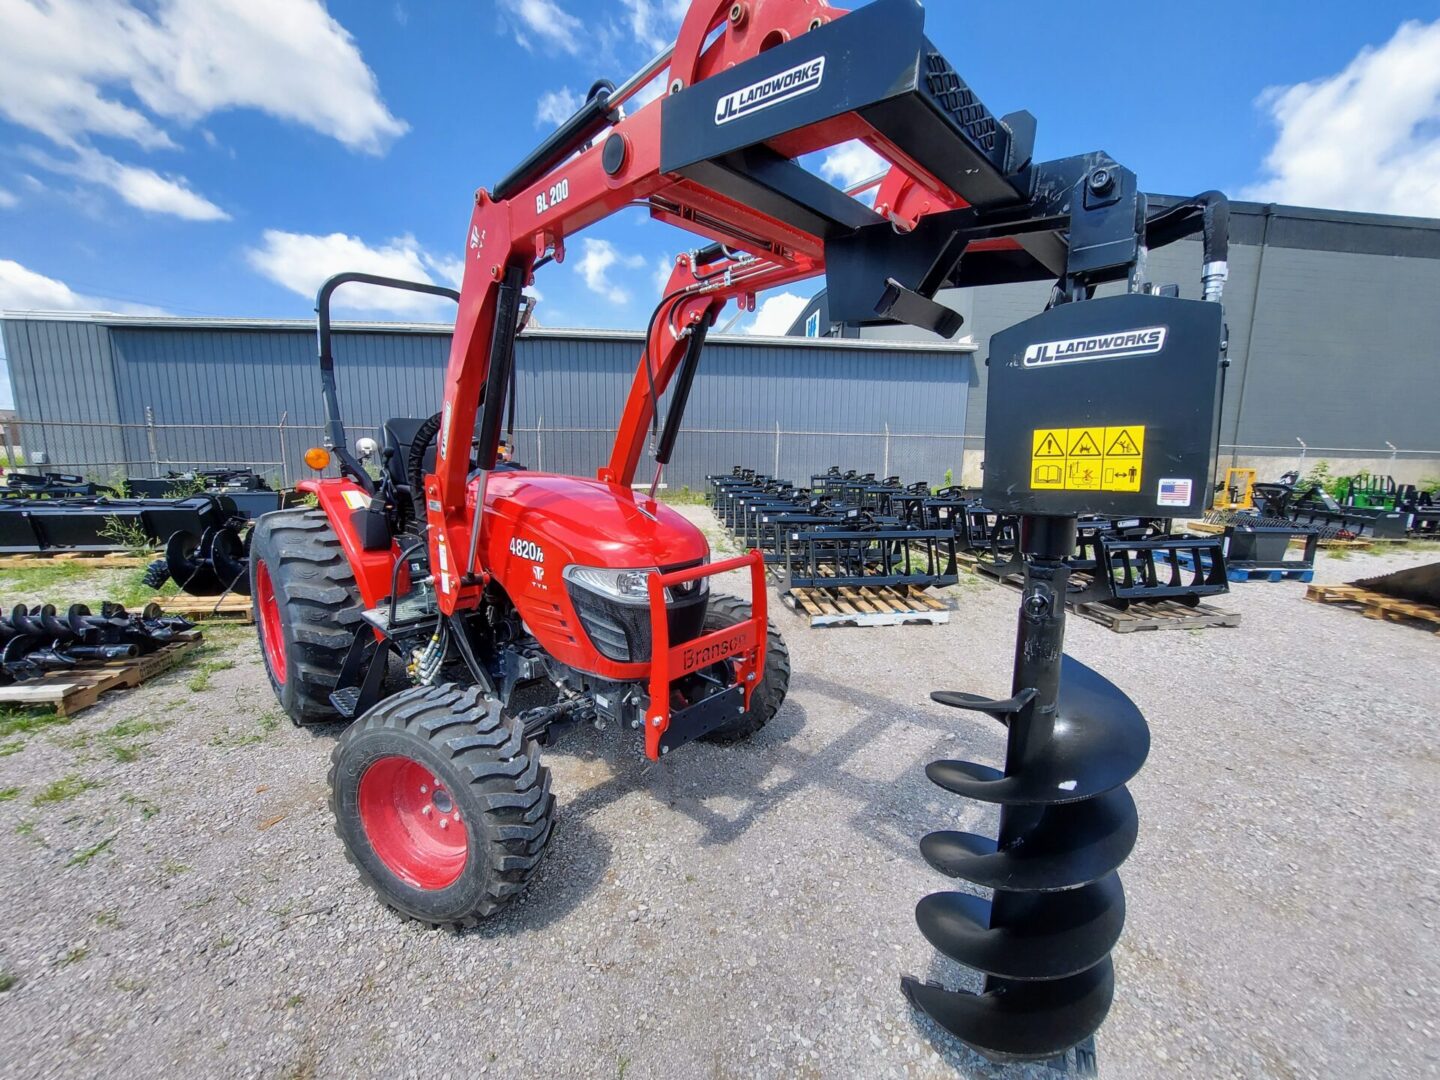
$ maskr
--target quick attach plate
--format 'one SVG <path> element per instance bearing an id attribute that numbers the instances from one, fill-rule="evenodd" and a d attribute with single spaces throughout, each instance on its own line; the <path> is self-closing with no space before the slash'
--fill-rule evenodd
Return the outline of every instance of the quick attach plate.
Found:
<path id="1" fill-rule="evenodd" d="M 991 340 L 983 496 L 987 510 L 1005 513 L 1076 516 L 1089 514 L 1173 518 L 1200 514 L 1207 505 L 1215 469 L 1221 389 L 1222 308 L 1219 304 L 1140 294 L 1064 304 L 994 336 Z"/>

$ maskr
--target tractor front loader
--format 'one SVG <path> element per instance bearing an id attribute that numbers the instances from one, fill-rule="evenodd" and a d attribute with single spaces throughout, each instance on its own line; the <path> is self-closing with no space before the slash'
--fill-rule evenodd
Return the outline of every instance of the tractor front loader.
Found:
<path id="1" fill-rule="evenodd" d="M 963 320 L 933 298 L 941 288 L 1033 280 L 1055 282 L 1049 313 L 1095 308 L 1095 317 L 1069 319 L 1054 343 L 1077 352 L 1041 357 L 1056 367 L 1087 359 L 1082 339 L 1129 341 L 1129 354 L 1166 362 L 1167 335 L 1146 321 L 1146 304 L 1181 305 L 1144 280 L 1145 250 L 1192 234 L 1215 220 L 1224 198 L 1207 196 L 1151 213 L 1132 173 L 1100 152 L 1045 162 L 1033 160 L 1035 122 L 1027 112 L 995 117 L 926 35 L 918 0 L 879 0 L 849 12 L 819 0 L 693 0 L 675 43 L 619 87 L 598 82 L 581 108 L 501 181 L 474 194 L 460 291 L 353 274 L 331 280 L 318 297 L 321 382 L 327 443 L 309 454 L 317 469 L 336 461 L 341 476 L 304 482 L 319 505 L 265 515 L 252 540 L 252 589 L 266 668 L 280 701 L 296 723 L 351 722 L 335 749 L 329 787 L 337 831 L 362 878 L 398 913 L 434 925 L 464 926 L 498 911 L 527 884 L 549 840 L 555 807 L 540 749 L 577 722 L 633 733 L 653 761 L 698 739 L 732 744 L 758 733 L 782 705 L 789 682 L 789 654 L 768 617 L 762 552 L 714 563 L 700 529 L 654 497 L 675 446 L 710 327 L 730 300 L 752 311 L 758 291 L 826 274 L 832 318 L 856 324 L 908 323 L 953 338 Z M 679 258 L 651 320 L 608 461 L 590 478 L 530 471 L 498 454 L 509 406 L 513 428 L 515 343 L 533 305 L 524 290 L 584 227 L 632 205 L 703 239 Z M 459 307 L 440 409 L 431 417 L 387 421 L 371 475 L 349 446 L 339 408 L 329 311 L 333 290 L 354 281 L 450 296 Z M 803 167 L 805 157 L 858 140 L 890 163 L 889 173 L 859 191 L 838 190 Z M 1107 947 L 1085 964 L 1090 1012 L 1109 987 Z M 1178 320 L 1168 342 L 1203 351 L 1210 321 Z M 929 990 L 911 995 L 961 1038 L 982 1046 Z M 743 600 L 711 594 L 712 577 L 744 570 L 750 591 Z M 1217 300 L 1224 253 L 1207 249 L 1207 300 Z M 1034 1055 L 1036 1045 L 999 1038 L 986 1052 Z M 1126 306 L 1091 299 L 1098 286 L 1117 283 Z M 648 440 L 655 471 L 635 484 Z M 1026 995 L 1006 985 L 1011 1008 Z M 1195 512 L 1209 482 L 1195 485 Z M 657 406 L 672 391 L 662 426 Z"/>

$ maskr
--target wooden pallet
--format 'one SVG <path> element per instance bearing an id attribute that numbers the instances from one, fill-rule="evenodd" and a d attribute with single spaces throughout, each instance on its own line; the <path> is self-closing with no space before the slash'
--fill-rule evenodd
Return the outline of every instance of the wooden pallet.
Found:
<path id="1" fill-rule="evenodd" d="M 51 672 L 38 679 L 0 687 L 0 703 L 19 707 L 52 706 L 60 717 L 70 716 L 94 705 L 109 691 L 132 688 L 176 667 L 203 642 L 199 631 L 189 631 L 154 653 L 129 660 L 112 661 L 100 666 L 65 672 Z"/>
<path id="2" fill-rule="evenodd" d="M 181 616 L 192 621 L 220 620 L 244 623 L 254 623 L 251 597 L 231 593 L 222 597 L 198 597 L 181 594 L 170 596 L 154 596 L 153 602 L 160 605 L 165 614 Z"/>
<path id="3" fill-rule="evenodd" d="M 783 603 L 798 615 L 808 618 L 811 628 L 910 625 L 940 625 L 950 622 L 950 609 L 947 604 L 921 590 L 906 587 L 884 588 L 797 588 L 781 596 Z"/>
<path id="4" fill-rule="evenodd" d="M 1415 620 L 1424 623 L 1436 633 L 1440 633 L 1440 607 L 1422 603 L 1400 599 L 1352 585 L 1311 585 L 1306 592 L 1306 599 L 1321 603 L 1357 606 L 1367 618 L 1396 622 Z"/>
<path id="5" fill-rule="evenodd" d="M 1128 633 L 1143 630 L 1186 630 L 1239 627 L 1242 618 L 1240 614 L 1223 610 L 1204 603 L 1191 607 L 1172 601 L 1133 602 L 1126 610 L 1120 610 L 1103 603 L 1091 602 L 1079 605 L 1069 605 L 1072 611 L 1117 633 Z"/>
<path id="6" fill-rule="evenodd" d="M 158 555 L 140 556 L 118 553 L 62 551 L 0 555 L 0 569 L 21 569 L 61 562 L 77 562 L 89 568 L 106 569 L 137 568 L 146 566 Z"/>
<path id="7" fill-rule="evenodd" d="M 1241 624 L 1242 615 L 1202 603 L 1192 607 L 1172 600 L 1132 602 L 1127 609 L 1121 610 L 1102 602 L 1091 601 L 1077 604 L 1073 600 L 1067 604 L 1068 609 L 1078 615 L 1118 633 L 1126 633 L 1142 630 L 1184 630 L 1237 627 Z M 998 582 L 1019 591 L 1023 588 L 1023 575 L 1017 573 L 1001 577 L 980 571 L 978 575 L 987 580 Z M 1089 575 L 1078 571 L 1071 579 L 1078 586 L 1088 585 Z M 966 563 L 975 565 L 967 553 Z"/>

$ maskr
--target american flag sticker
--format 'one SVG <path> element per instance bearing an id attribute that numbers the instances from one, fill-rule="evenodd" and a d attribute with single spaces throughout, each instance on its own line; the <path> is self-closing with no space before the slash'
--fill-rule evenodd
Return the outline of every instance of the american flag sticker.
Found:
<path id="1" fill-rule="evenodd" d="M 1190 479 L 1181 479 L 1167 478 L 1159 480 L 1157 501 L 1158 505 L 1168 507 L 1189 507 L 1193 498 L 1194 481 Z"/>

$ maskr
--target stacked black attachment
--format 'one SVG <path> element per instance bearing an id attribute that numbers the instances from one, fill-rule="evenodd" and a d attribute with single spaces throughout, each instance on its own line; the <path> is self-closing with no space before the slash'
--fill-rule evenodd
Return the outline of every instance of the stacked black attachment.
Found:
<path id="1" fill-rule="evenodd" d="M 927 863 L 946 875 L 994 893 L 990 901 L 965 892 L 942 892 L 922 898 L 915 912 L 921 932 L 942 954 L 985 975 L 980 994 L 958 991 L 906 976 L 901 990 L 936 1023 L 982 1055 L 999 1061 L 1058 1059 L 1096 1033 L 1110 1007 L 1115 985 L 1110 954 L 1121 933 L 1126 903 L 1117 870 L 1133 850 L 1139 825 L 1135 805 L 1125 785 L 1144 765 L 1150 741 L 1148 726 L 1134 703 L 1107 679 L 1062 652 L 1069 569 L 1064 558 L 1074 551 L 1076 520 L 1027 517 L 1021 521 L 1025 574 L 1011 699 L 999 702 L 952 691 L 931 695 L 939 704 L 986 714 L 1008 727 L 1005 768 L 964 761 L 934 761 L 926 768 L 930 780 L 947 791 L 1001 807 L 998 839 L 947 830 L 928 834 L 919 844 Z"/>

